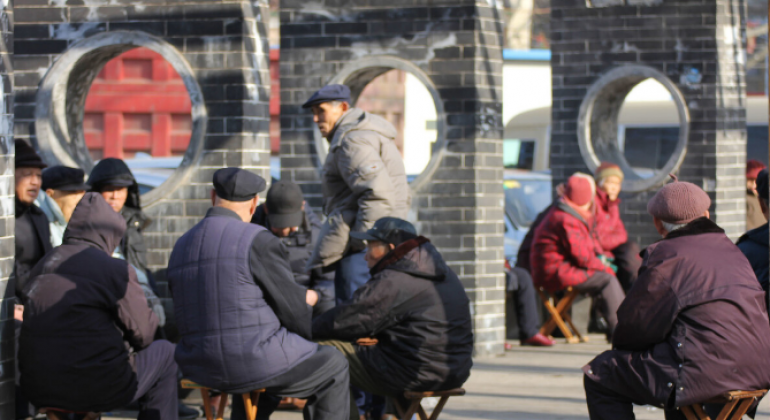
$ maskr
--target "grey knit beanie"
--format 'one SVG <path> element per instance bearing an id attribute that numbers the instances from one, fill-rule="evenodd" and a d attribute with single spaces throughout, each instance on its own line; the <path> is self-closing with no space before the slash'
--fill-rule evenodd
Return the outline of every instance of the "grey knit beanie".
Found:
<path id="1" fill-rule="evenodd" d="M 699 187 L 694 184 L 687 182 L 680 182 L 672 175 L 674 182 L 668 184 L 662 187 L 648 203 L 647 208 L 648 213 L 654 217 L 662 221 L 674 224 L 686 224 L 702 216 L 710 207 L 711 201 L 708 195 Z"/>

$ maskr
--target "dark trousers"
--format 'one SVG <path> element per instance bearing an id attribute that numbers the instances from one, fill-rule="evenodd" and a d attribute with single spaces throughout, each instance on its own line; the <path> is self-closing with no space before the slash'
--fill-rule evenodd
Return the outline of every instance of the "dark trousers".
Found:
<path id="1" fill-rule="evenodd" d="M 287 372 L 255 387 L 266 389 L 266 398 L 261 397 L 258 406 L 258 419 L 267 419 L 277 405 L 274 396 L 299 398 L 308 399 L 303 413 L 305 420 L 334 420 L 347 419 L 349 415 L 349 377 L 347 360 L 341 353 L 329 346 L 320 346 L 316 353 Z M 242 399 L 235 391 L 232 403 L 231 420 L 242 420 L 246 419 L 245 411 Z"/>
<path id="2" fill-rule="evenodd" d="M 598 272 L 588 278 L 585 282 L 573 287 L 573 289 L 591 296 L 597 300 L 596 304 L 602 314 L 607 322 L 610 334 L 612 333 L 617 325 L 617 311 L 625 296 L 625 295 L 618 279 L 614 276 L 604 272 Z"/>
<path id="3" fill-rule="evenodd" d="M 615 258 L 614 263 L 618 266 L 617 277 L 624 291 L 628 291 L 636 280 L 638 276 L 638 272 L 641 266 L 642 261 L 639 255 L 640 250 L 637 244 L 633 241 L 629 241 L 612 250 L 612 252 Z"/>
<path id="4" fill-rule="evenodd" d="M 158 340 L 136 354 L 134 359 L 138 384 L 134 400 L 139 402 L 140 410 L 137 420 L 178 420 L 177 365 L 174 360 L 174 354 L 175 346 L 166 340 Z"/>
<path id="5" fill-rule="evenodd" d="M 527 270 L 517 267 L 513 267 L 508 274 L 508 282 L 507 289 L 508 293 L 513 299 L 513 307 L 514 305 L 519 331 L 519 340 L 525 340 L 531 338 L 539 332 L 540 320 L 538 309 L 538 300 L 531 276 Z"/>
<path id="6" fill-rule="evenodd" d="M 635 420 L 635 416 L 633 410 L 633 404 L 641 405 L 645 405 L 645 402 L 641 402 L 603 386 L 584 375 L 584 386 L 589 414 L 590 420 Z M 663 407 L 666 420 L 686 420 L 686 418 L 680 410 L 673 408 L 673 401 L 669 401 L 668 407 Z M 723 405 L 717 404 L 710 404 L 705 406 L 706 413 L 712 418 L 716 418 Z"/>

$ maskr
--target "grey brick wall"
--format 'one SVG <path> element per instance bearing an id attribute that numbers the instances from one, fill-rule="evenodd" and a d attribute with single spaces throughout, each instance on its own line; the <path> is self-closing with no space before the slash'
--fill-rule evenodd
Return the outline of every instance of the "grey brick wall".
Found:
<path id="1" fill-rule="evenodd" d="M 443 110 L 443 139 L 445 149 L 430 173 L 413 191 L 412 219 L 420 231 L 437 245 L 449 264 L 462 279 L 472 303 L 477 353 L 500 353 L 504 339 L 502 142 L 501 102 L 502 74 L 501 27 L 499 12 L 485 1 L 441 1 L 421 0 L 399 1 L 365 0 L 346 1 L 324 0 L 310 4 L 301 0 L 283 0 L 281 4 L 281 136 L 282 179 L 300 183 L 310 204 L 318 211 L 321 203 L 321 189 L 318 169 L 321 162 L 316 147 L 312 114 L 299 106 L 314 92 L 363 60 L 392 59 L 407 61 L 429 80 Z"/>
<path id="2" fill-rule="evenodd" d="M 14 184 L 13 109 L 13 71 L 11 57 L 13 50 L 13 18 L 12 3 L 8 2 L 0 11 L 0 32 L 2 32 L 2 43 L 0 43 L 0 96 L 0 174 L 0 185 L 3 192 L 0 196 L 0 265 L 0 288 L 2 292 L 0 303 L 0 419 L 13 419 L 15 414 L 14 400 L 15 368 L 15 350 L 14 321 L 13 317 L 15 300 L 13 286 L 9 284 L 9 278 L 13 268 L 13 259 L 15 252 L 14 230 L 15 226 Z"/>
<path id="3" fill-rule="evenodd" d="M 648 5 L 655 2 L 627 1 L 625 6 L 611 5 L 587 8 L 585 0 L 553 0 L 551 13 L 553 89 L 551 164 L 555 184 L 562 182 L 573 172 L 588 170 L 579 152 L 577 133 L 578 114 L 582 101 L 591 85 L 610 70 L 626 64 L 643 64 L 664 73 L 682 92 L 690 114 L 690 131 L 685 158 L 678 172 L 679 178 L 704 187 L 712 198 L 712 217 L 734 239 L 745 230 L 745 191 L 744 171 L 746 157 L 744 55 L 745 2 L 725 0 L 669 0 L 656 5 Z M 635 194 L 625 194 L 621 212 L 632 239 L 646 245 L 659 238 L 646 211 L 646 205 L 654 190 Z"/>
<path id="4" fill-rule="evenodd" d="M 149 263 L 158 278 L 161 296 L 168 296 L 164 273 L 171 250 L 177 239 L 203 216 L 210 205 L 211 176 L 216 169 L 227 166 L 236 166 L 252 170 L 269 180 L 269 49 L 266 26 L 269 14 L 267 1 L 144 1 L 142 5 L 110 1 L 90 1 L 87 6 L 78 1 L 59 3 L 60 7 L 36 0 L 19 0 L 15 6 L 15 12 L 20 18 L 14 32 L 16 53 L 13 58 L 16 69 L 15 135 L 41 147 L 46 147 L 36 135 L 35 109 L 38 85 L 49 69 L 72 45 L 99 34 L 120 31 L 139 32 L 159 37 L 182 55 L 201 91 L 201 99 L 207 112 L 201 155 L 190 163 L 190 170 L 174 185 L 163 186 L 160 197 L 144 208 L 153 220 L 145 235 L 149 251 Z M 170 301 L 166 299 L 167 315 L 174 321 Z M 67 157 L 60 154 L 54 158 L 66 161 Z"/>

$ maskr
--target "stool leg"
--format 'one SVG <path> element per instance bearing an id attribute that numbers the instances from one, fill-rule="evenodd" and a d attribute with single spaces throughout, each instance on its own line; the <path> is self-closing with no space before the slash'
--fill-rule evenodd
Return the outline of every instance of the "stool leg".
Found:
<path id="1" fill-rule="evenodd" d="M 218 409 L 216 415 L 216 419 L 219 420 L 223 420 L 225 410 L 227 405 L 228 399 L 228 394 L 224 393 L 221 393 L 221 395 Z"/>
<path id="2" fill-rule="evenodd" d="M 410 406 L 404 415 L 403 414 L 402 420 L 411 420 L 413 415 L 415 414 L 420 406 L 420 400 L 412 400 Z"/>
<path id="3" fill-rule="evenodd" d="M 449 398 L 448 396 L 442 396 L 438 403 L 431 414 L 430 419 L 431 420 L 437 420 L 440 414 Z"/>
<path id="4" fill-rule="evenodd" d="M 211 406 L 211 402 L 209 393 L 209 389 L 205 388 L 201 388 L 200 391 L 203 402 L 204 408 L 204 412 L 207 420 L 214 420 L 211 412 L 212 407 Z"/>
<path id="5" fill-rule="evenodd" d="M 700 413 L 696 414 L 693 409 L 693 407 L 700 407 L 696 405 L 694 406 L 687 406 L 680 408 L 680 409 L 687 419 L 688 420 L 710 420 L 707 415 L 705 418 L 700 416 Z"/>
<path id="6" fill-rule="evenodd" d="M 243 393 L 242 396 L 247 418 L 249 420 L 255 420 L 256 416 L 257 410 L 256 404 L 252 402 L 250 393 Z"/>
<path id="7" fill-rule="evenodd" d="M 741 420 L 751 406 L 754 401 L 754 398 L 746 398 L 741 401 L 740 404 L 733 414 L 731 420 Z"/>
<path id="8" fill-rule="evenodd" d="M 252 391 L 251 396 L 252 403 L 254 408 L 253 407 L 254 413 L 254 420 L 255 420 L 258 413 L 258 405 L 261 393 L 262 392 L 258 390 L 256 391 Z"/>

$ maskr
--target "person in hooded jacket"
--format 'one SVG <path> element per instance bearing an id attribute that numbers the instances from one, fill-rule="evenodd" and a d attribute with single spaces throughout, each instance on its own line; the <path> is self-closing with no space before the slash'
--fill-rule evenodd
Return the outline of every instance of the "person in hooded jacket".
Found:
<path id="1" fill-rule="evenodd" d="M 728 391 L 767 389 L 770 385 L 770 330 L 764 294 L 747 260 L 719 226 L 709 219 L 710 197 L 695 184 L 675 181 L 662 187 L 649 202 L 647 208 L 662 239 L 646 248 L 639 277 L 616 314 L 619 320 L 612 339 L 613 349 L 603 353 L 582 368 L 590 420 L 630 420 L 635 418 L 632 404 L 653 405 L 664 409 L 666 420 L 684 420 L 685 416 L 677 408 L 707 401 Z"/>
<path id="2" fill-rule="evenodd" d="M 29 278 L 29 273 L 38 261 L 48 252 L 52 249 L 48 222 L 44 213 L 34 203 L 40 192 L 42 180 L 42 169 L 48 167 L 29 144 L 21 140 L 15 140 L 15 170 L 14 174 L 15 184 L 15 251 L 14 266 L 12 275 L 14 279 L 16 296 L 20 296 L 21 292 Z"/>
<path id="3" fill-rule="evenodd" d="M 126 223 L 99 194 L 87 193 L 74 210 L 61 245 L 46 255 L 32 270 L 30 280 L 23 289 L 25 309 L 19 344 L 19 360 L 22 390 L 35 406 L 56 408 L 80 412 L 103 412 L 115 409 L 137 400 L 141 409 L 138 419 L 177 420 L 177 367 L 173 358 L 174 346 L 166 341 L 152 341 L 159 321 L 148 307 L 133 267 L 125 261 L 110 257 L 126 231 Z"/>
<path id="4" fill-rule="evenodd" d="M 569 178 L 564 187 L 563 195 L 557 204 L 553 206 L 543 221 L 536 229 L 530 254 L 530 265 L 535 286 L 541 287 L 550 292 L 559 292 L 569 287 L 599 299 L 598 307 L 608 324 L 608 339 L 617 324 L 616 311 L 625 297 L 622 288 L 596 236 L 595 227 L 594 199 L 596 192 L 593 178 L 586 174 L 577 173 Z"/>
<path id="5" fill-rule="evenodd" d="M 287 181 L 274 181 L 268 191 L 265 202 L 257 207 L 251 222 L 266 228 L 279 238 L 286 247 L 289 255 L 289 263 L 296 283 L 308 289 L 314 290 L 319 296 L 318 302 L 313 306 L 313 313 L 315 317 L 335 306 L 334 289 L 334 272 L 324 273 L 320 268 L 306 271 L 307 261 L 310 257 L 320 229 L 321 223 L 313 212 L 306 209 L 303 194 L 298 185 Z"/>
<path id="6" fill-rule="evenodd" d="M 369 280 L 369 272 L 364 260 L 365 246 L 363 242 L 351 236 L 351 232 L 364 232 L 382 217 L 406 217 L 410 203 L 410 194 L 403 160 L 394 140 L 397 134 L 395 127 L 385 119 L 357 108 L 350 108 L 350 89 L 344 85 L 328 85 L 316 92 L 302 107 L 312 109 L 314 121 L 322 134 L 329 142 L 329 149 L 322 171 L 323 211 L 327 217 L 321 229 L 315 249 L 308 262 L 307 271 L 319 268 L 327 272 L 336 269 L 335 282 L 336 286 L 335 295 L 338 303 L 350 299 L 355 291 Z"/>
<path id="7" fill-rule="evenodd" d="M 81 169 L 62 166 L 54 166 L 44 170 L 42 174 L 42 190 L 37 199 L 36 203 L 46 216 L 49 222 L 50 238 L 51 246 L 56 247 L 61 245 L 66 227 L 76 206 L 89 188 L 84 181 L 85 172 Z"/>
<path id="8" fill-rule="evenodd" d="M 145 293 L 148 303 L 159 318 L 161 327 L 165 326 L 165 311 L 160 300 L 157 295 L 157 288 L 154 278 L 148 268 L 146 255 L 147 251 L 142 232 L 150 225 L 151 220 L 141 209 L 139 188 L 136 180 L 124 161 L 116 158 L 107 158 L 101 160 L 92 170 L 88 180 L 91 191 L 99 193 L 116 212 L 122 215 L 126 222 L 127 229 L 125 235 L 113 254 L 115 258 L 125 259 L 135 268 L 140 283 Z"/>
<path id="9" fill-rule="evenodd" d="M 757 279 L 765 292 L 770 303 L 770 225 L 766 222 L 770 216 L 770 207 L 768 204 L 768 170 L 764 169 L 757 175 L 756 182 L 756 188 L 762 212 L 765 219 L 765 224 L 747 232 L 738 240 L 737 246 L 747 258 L 752 267 Z"/>
<path id="10" fill-rule="evenodd" d="M 317 340 L 338 340 L 320 343 L 334 345 L 349 359 L 351 383 L 364 391 L 397 399 L 403 407 L 403 392 L 445 390 L 460 387 L 469 376 L 472 365 L 473 339 L 469 300 L 458 277 L 446 264 L 437 249 L 425 237 L 417 236 L 414 226 L 402 219 L 387 217 L 379 220 L 366 232 L 352 232 L 358 239 L 367 241 L 366 261 L 371 270 L 372 279 L 357 291 L 349 302 L 343 303 L 313 319 L 313 337 Z M 351 419 L 359 418 L 352 409 Z"/>
<path id="11" fill-rule="evenodd" d="M 746 167 L 746 220 L 747 230 L 752 230 L 765 224 L 766 220 L 760 206 L 760 201 L 757 188 L 757 181 L 759 172 L 767 167 L 762 162 L 752 159 L 748 159 Z"/>

